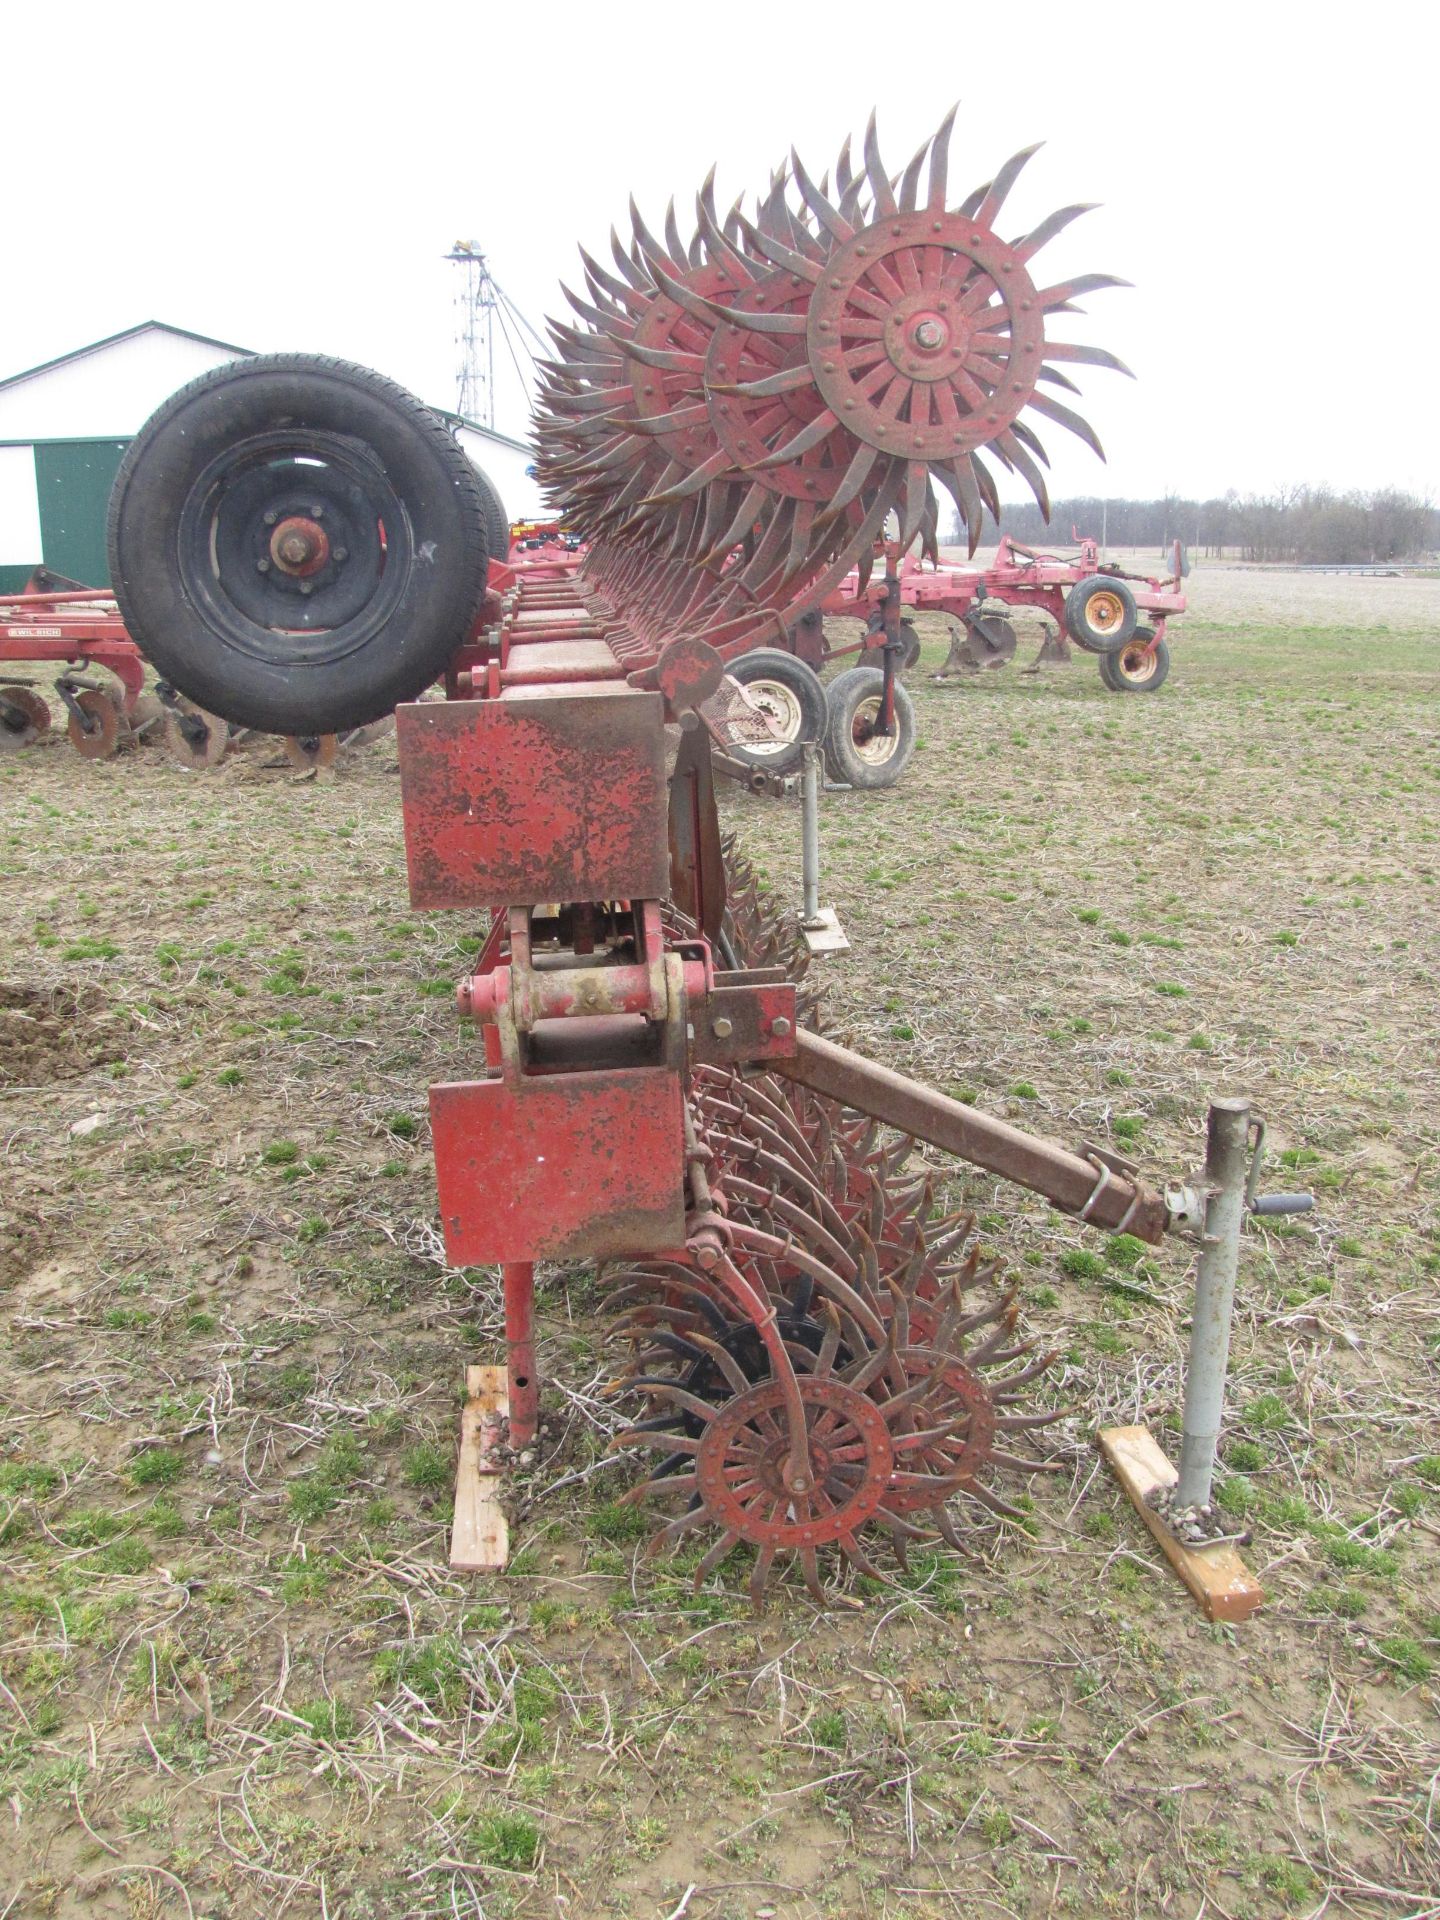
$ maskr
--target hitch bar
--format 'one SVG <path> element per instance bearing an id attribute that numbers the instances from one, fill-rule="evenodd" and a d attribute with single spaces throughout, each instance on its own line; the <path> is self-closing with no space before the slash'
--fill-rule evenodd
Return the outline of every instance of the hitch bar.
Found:
<path id="1" fill-rule="evenodd" d="M 1170 1222 L 1165 1197 L 1096 1153 L 1089 1158 L 991 1117 L 870 1061 L 802 1028 L 795 1033 L 796 1053 L 769 1059 L 767 1068 L 999 1176 L 1042 1194 L 1060 1211 L 1079 1216 L 1095 1226 L 1130 1233 L 1150 1244 L 1160 1243 Z"/>

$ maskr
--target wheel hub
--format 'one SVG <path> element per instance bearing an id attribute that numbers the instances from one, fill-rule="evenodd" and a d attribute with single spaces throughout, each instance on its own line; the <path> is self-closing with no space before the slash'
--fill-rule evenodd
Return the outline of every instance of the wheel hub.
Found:
<path id="1" fill-rule="evenodd" d="M 885 320 L 884 342 L 890 361 L 900 371 L 916 381 L 933 382 L 950 377 L 956 366 L 963 362 L 970 344 L 972 329 L 967 323 L 957 300 L 933 289 L 923 289 L 897 303 Z"/>
<path id="2" fill-rule="evenodd" d="M 279 522 L 270 536 L 269 551 L 273 565 L 292 577 L 303 579 L 311 577 L 327 564 L 331 553 L 329 540 L 325 530 L 315 518 L 299 515 L 292 515 Z"/>

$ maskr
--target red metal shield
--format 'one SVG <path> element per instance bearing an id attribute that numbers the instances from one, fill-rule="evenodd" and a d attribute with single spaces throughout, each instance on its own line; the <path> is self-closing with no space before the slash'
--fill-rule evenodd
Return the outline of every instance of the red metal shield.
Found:
<path id="1" fill-rule="evenodd" d="M 419 908 L 456 908 L 664 897 L 668 883 L 663 708 L 660 698 L 612 682 L 525 697 L 519 689 L 502 699 L 404 705 L 396 713 L 411 901 Z"/>
<path id="2" fill-rule="evenodd" d="M 650 1067 L 536 1077 L 513 1085 L 500 1080 L 439 1084 L 430 1089 L 434 1154 L 447 1256 L 454 1265 L 642 1254 L 683 1245 L 685 1233 L 682 1099 L 679 1075 L 662 1068 Z"/>

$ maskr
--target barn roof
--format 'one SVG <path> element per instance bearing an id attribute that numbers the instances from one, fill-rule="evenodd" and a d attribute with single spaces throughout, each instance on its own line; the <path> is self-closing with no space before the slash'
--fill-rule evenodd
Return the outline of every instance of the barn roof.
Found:
<path id="1" fill-rule="evenodd" d="M 0 379 L 0 391 L 71 362 L 76 361 L 149 331 L 157 331 L 219 349 L 239 357 L 252 357 L 253 350 L 187 329 L 154 320 L 147 320 L 35 366 Z"/>

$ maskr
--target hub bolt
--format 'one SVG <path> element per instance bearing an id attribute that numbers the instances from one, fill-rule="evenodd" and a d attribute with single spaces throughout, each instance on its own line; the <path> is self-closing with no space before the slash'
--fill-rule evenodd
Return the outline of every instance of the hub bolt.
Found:
<path id="1" fill-rule="evenodd" d="M 300 591 L 302 595 L 309 596 L 313 591 L 313 583 L 307 580 L 300 583 Z"/>
<path id="2" fill-rule="evenodd" d="M 348 550 L 342 546 L 333 550 L 333 558 L 337 564 L 344 563 L 348 557 Z"/>
<path id="3" fill-rule="evenodd" d="M 277 523 L 278 515 L 273 509 L 265 512 L 263 517 L 265 526 L 273 526 Z"/>
<path id="4" fill-rule="evenodd" d="M 733 1023 L 729 1018 L 721 1017 L 713 1021 L 712 1028 L 713 1035 L 720 1039 L 726 1039 L 730 1037 L 733 1031 Z"/>
<path id="5" fill-rule="evenodd" d="M 257 571 L 262 574 L 269 573 L 271 566 L 269 559 L 262 558 L 256 561 Z"/>
<path id="6" fill-rule="evenodd" d="M 927 319 L 919 322 L 915 329 L 915 340 L 920 347 L 932 350 L 942 345 L 945 339 L 944 329 L 938 321 Z"/>

